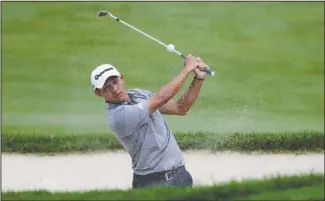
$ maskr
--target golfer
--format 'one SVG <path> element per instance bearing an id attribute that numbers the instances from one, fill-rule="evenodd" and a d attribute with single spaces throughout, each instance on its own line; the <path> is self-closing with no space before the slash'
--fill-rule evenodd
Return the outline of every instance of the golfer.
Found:
<path id="1" fill-rule="evenodd" d="M 126 90 L 124 87 L 124 76 L 113 66 L 109 64 L 103 64 L 94 69 L 91 74 L 91 81 L 94 92 L 97 96 L 103 97 L 107 104 L 108 124 L 111 129 L 115 134 L 122 145 L 126 149 L 132 160 L 133 178 L 132 187 L 135 188 L 155 186 L 193 186 L 193 181 L 192 176 L 186 169 L 183 155 L 176 141 L 172 132 L 161 114 L 185 116 L 194 103 L 199 93 L 203 81 L 207 75 L 203 70 L 206 66 L 202 60 L 189 55 L 185 58 L 184 67 L 179 74 L 157 92 L 153 93 L 147 90 L 141 89 L 130 89 Z M 193 72 L 194 74 L 193 79 L 187 91 L 177 100 L 172 99 L 178 92 L 188 77 Z"/>

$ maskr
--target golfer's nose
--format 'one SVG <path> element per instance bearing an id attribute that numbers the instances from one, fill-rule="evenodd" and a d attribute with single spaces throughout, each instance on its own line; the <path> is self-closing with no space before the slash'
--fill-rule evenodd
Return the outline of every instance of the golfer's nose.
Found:
<path id="1" fill-rule="evenodd" d="M 118 93 L 118 89 L 117 85 L 113 85 L 111 88 L 111 91 L 115 94 L 117 91 Z"/>

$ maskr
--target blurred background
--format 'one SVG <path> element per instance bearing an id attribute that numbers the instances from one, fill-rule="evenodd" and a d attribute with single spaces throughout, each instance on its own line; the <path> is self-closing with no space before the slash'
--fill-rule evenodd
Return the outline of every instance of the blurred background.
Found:
<path id="1" fill-rule="evenodd" d="M 167 44 L 173 43 L 179 51 L 201 57 L 218 74 L 214 77 L 208 77 L 195 104 L 186 117 L 164 116 L 173 132 L 209 131 L 219 133 L 250 132 L 297 132 L 303 130 L 323 131 L 324 127 L 324 2 L 318 2 L 2 2 L 2 132 L 58 134 L 79 133 L 110 133 L 106 116 L 106 106 L 104 100 L 94 96 L 90 82 L 90 73 L 98 64 L 109 63 L 114 65 L 125 75 L 126 88 L 142 88 L 155 92 L 172 79 L 183 68 L 183 62 L 180 57 L 131 29 L 108 18 L 95 18 L 98 11 L 105 10 Z M 190 78 L 175 99 L 185 91 L 192 78 Z"/>

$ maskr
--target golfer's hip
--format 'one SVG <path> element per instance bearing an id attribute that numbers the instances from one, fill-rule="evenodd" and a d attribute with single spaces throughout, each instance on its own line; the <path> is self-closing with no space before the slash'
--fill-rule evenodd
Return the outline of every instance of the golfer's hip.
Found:
<path id="1" fill-rule="evenodd" d="M 156 172 L 145 175 L 139 175 L 134 173 L 133 176 L 133 185 L 132 183 L 133 188 L 138 188 L 150 186 L 192 186 L 193 180 L 192 181 L 192 176 L 190 174 L 186 169 L 184 165 L 181 166 L 167 171 Z"/>

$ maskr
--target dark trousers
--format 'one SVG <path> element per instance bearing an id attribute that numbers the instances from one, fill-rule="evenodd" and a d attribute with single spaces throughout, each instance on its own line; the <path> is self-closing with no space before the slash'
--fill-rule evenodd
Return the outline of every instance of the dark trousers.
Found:
<path id="1" fill-rule="evenodd" d="M 133 178 L 132 187 L 135 188 L 151 187 L 156 186 L 188 186 L 192 187 L 193 185 L 193 179 L 191 175 L 186 169 L 183 165 L 180 167 L 169 171 L 153 173 L 148 175 L 139 175 L 133 174 Z"/>

